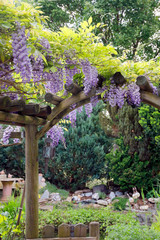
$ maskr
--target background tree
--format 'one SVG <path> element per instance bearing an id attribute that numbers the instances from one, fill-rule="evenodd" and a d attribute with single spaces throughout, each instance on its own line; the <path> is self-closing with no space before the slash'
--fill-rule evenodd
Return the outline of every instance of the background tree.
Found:
<path id="1" fill-rule="evenodd" d="M 122 53 L 123 50 L 127 50 L 127 55 L 131 60 L 135 56 L 137 49 L 139 45 L 147 42 L 151 36 L 159 30 L 160 23 L 159 19 L 155 15 L 155 11 L 159 6 L 159 0 L 148 1 L 150 0 L 142 0 L 144 1 L 138 0 L 134 1 L 130 0 L 110 0 L 106 1 L 98 0 L 94 1 L 94 5 L 92 0 L 86 2 L 83 14 L 86 19 L 91 15 L 95 24 L 99 22 L 103 23 L 101 30 L 96 33 L 101 33 L 101 35 L 105 44 L 112 43 L 119 53 Z"/>
<path id="2" fill-rule="evenodd" d="M 160 177 L 159 174 L 160 169 L 159 164 L 159 156 L 160 152 L 159 137 L 160 132 L 159 125 L 159 117 L 160 111 L 152 107 L 143 105 L 139 109 L 135 108 L 132 108 L 126 105 L 119 111 L 117 113 L 116 119 L 113 120 L 117 122 L 119 131 L 119 135 L 124 137 L 119 137 L 116 142 L 117 144 L 117 150 L 112 149 L 111 153 L 107 154 L 106 158 L 108 165 L 108 172 L 110 177 L 113 178 L 115 183 L 120 185 L 121 188 L 127 190 L 129 186 L 130 188 L 136 186 L 140 189 L 143 187 L 146 190 L 151 189 L 156 184 Z"/>
<path id="3" fill-rule="evenodd" d="M 153 38 L 152 36 L 159 31 L 160 22 L 158 17 L 155 14 L 159 7 L 159 0 L 148 1 L 150 0 L 138 0 L 134 1 L 130 0 L 110 0 L 106 1 L 98 0 L 92 1 L 94 0 L 83 1 L 85 0 L 79 0 L 67 2 L 66 0 L 54 1 L 39 0 L 36 4 L 38 4 L 48 18 L 47 22 L 50 28 L 57 30 L 68 23 L 78 27 L 82 20 L 87 20 L 92 16 L 94 24 L 101 23 L 101 27 L 95 33 L 102 37 L 102 39 L 105 45 L 112 43 L 117 50 L 121 55 L 123 50 L 127 50 L 126 52 L 129 59 L 133 58 L 138 50 L 140 56 L 150 58 L 156 57 L 159 53 L 158 48 L 158 38 Z M 141 52 L 141 46 L 144 49 Z M 152 41 L 152 44 L 149 43 Z M 140 45 L 140 49 L 138 48 Z"/>
<path id="4" fill-rule="evenodd" d="M 49 162 L 49 166 L 48 177 L 51 182 L 62 188 L 69 189 L 73 191 L 77 189 L 83 189 L 87 181 L 100 178 L 106 176 L 105 160 L 105 156 L 109 149 L 111 145 L 112 139 L 107 137 L 104 132 L 101 128 L 99 124 L 99 113 L 103 106 L 98 104 L 93 111 L 89 119 L 84 111 L 82 113 L 77 115 L 76 125 L 74 128 L 70 125 L 66 128 L 69 130 L 64 132 L 66 147 L 61 143 L 56 147 L 54 159 Z"/>
<path id="5" fill-rule="evenodd" d="M 78 17 L 82 15 L 83 8 L 85 0 L 70 0 L 72 1 L 61 0 L 55 1 L 57 0 L 52 1 L 44 0 L 37 0 L 39 1 L 35 1 L 36 5 L 40 6 L 40 8 L 45 16 L 48 16 L 47 21 L 48 26 L 53 30 L 59 30 L 61 26 L 62 27 L 73 24 L 75 27 L 77 20 Z"/>

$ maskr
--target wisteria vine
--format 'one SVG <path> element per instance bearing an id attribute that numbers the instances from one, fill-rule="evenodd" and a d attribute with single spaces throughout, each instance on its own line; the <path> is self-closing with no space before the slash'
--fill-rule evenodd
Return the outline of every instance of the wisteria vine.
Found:
<path id="1" fill-rule="evenodd" d="M 100 94 L 105 91 L 103 98 L 106 98 L 110 105 L 113 107 L 117 105 L 120 109 L 124 105 L 125 100 L 132 106 L 140 106 L 141 101 L 140 96 L 140 90 L 138 86 L 134 83 L 128 84 L 129 85 L 118 86 L 112 82 L 109 88 L 105 86 L 101 89 L 97 89 L 96 88 L 99 80 L 98 77 L 98 72 L 96 68 L 86 59 L 80 60 L 76 60 L 72 55 L 67 52 L 64 54 L 63 65 L 60 59 L 52 59 L 52 52 L 50 44 L 47 39 L 43 38 L 39 40 L 40 49 L 42 53 L 45 57 L 47 61 L 52 63 L 52 67 L 46 71 L 44 59 L 39 55 L 29 54 L 29 49 L 27 46 L 27 37 L 25 33 L 25 27 L 20 25 L 20 23 L 16 23 L 16 31 L 12 35 L 12 50 L 13 60 L 15 72 L 21 76 L 23 83 L 28 83 L 32 80 L 34 83 L 38 83 L 43 80 L 46 91 L 56 94 L 58 92 L 64 90 L 64 83 L 67 87 L 74 82 L 74 76 L 80 73 L 84 75 L 83 88 L 86 96 L 90 93 L 92 89 L 96 90 L 96 94 Z M 7 81 L 8 79 L 12 80 L 13 78 L 11 71 L 11 67 L 9 64 L 0 62 L 0 67 L 1 89 L 8 89 Z M 65 140 L 63 135 L 63 131 L 60 125 L 56 125 L 47 132 L 47 136 L 49 136 L 53 139 L 52 146 L 54 147 L 58 144 L 60 140 L 65 143 Z M 76 123 L 76 118 L 77 112 L 82 112 L 82 107 L 76 108 L 76 104 L 69 107 L 73 110 L 67 115 L 73 127 Z M 90 98 L 90 103 L 86 104 L 85 107 L 86 114 L 90 117 L 93 107 L 95 107 L 99 100 L 97 95 Z M 8 144 L 10 135 L 16 129 L 11 126 L 9 126 L 5 129 L 2 140 L 4 144 Z M 154 94 L 157 94 L 157 88 L 151 84 Z M 18 139 L 14 139 L 14 143 L 18 141 Z M 15 95 L 11 96 L 14 98 Z"/>

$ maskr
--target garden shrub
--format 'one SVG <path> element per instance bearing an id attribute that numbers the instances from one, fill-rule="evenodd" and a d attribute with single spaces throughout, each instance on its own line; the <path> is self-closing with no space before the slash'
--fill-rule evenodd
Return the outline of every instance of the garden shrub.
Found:
<path id="1" fill-rule="evenodd" d="M 128 199 L 126 198 L 117 197 L 113 199 L 112 198 L 112 203 L 114 210 L 118 210 L 121 211 L 126 209 L 126 204 L 128 201 Z"/>
<path id="2" fill-rule="evenodd" d="M 160 179 L 160 174 L 159 176 L 160 168 L 159 162 L 160 146 L 159 141 L 158 141 L 160 133 L 159 121 L 160 110 L 154 108 L 148 105 L 142 104 L 140 108 L 133 108 L 125 104 L 122 109 L 116 110 L 116 115 L 112 108 L 110 111 L 113 122 L 117 124 L 119 131 L 119 138 L 114 142 L 118 145 L 116 151 L 112 150 L 106 157 L 108 169 L 108 177 L 113 179 L 114 183 L 119 185 L 123 190 L 128 190 L 135 186 L 140 190 L 143 188 L 145 192 L 152 190 L 153 186 L 156 190 L 157 187 L 156 184 Z"/>
<path id="3" fill-rule="evenodd" d="M 103 104 L 99 103 L 94 109 L 92 114 L 90 118 L 88 118 L 84 110 L 81 114 L 77 114 L 76 126 L 72 128 L 71 124 L 65 125 L 64 126 L 69 131 L 64 131 L 65 142 L 66 144 L 66 149 L 61 141 L 56 148 L 55 153 L 54 159 L 50 160 L 49 165 L 48 172 L 47 176 L 49 181 L 59 187 L 64 189 L 68 189 L 72 191 L 85 188 L 87 182 L 93 179 L 98 179 L 106 176 L 105 156 L 109 149 L 111 145 L 112 139 L 106 136 L 104 132 L 101 128 L 99 124 L 99 112 L 103 109 Z"/>

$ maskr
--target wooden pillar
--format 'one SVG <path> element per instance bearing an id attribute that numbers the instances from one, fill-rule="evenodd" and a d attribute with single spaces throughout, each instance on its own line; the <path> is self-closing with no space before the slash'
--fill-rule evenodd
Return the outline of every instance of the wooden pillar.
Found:
<path id="1" fill-rule="evenodd" d="M 26 158 L 25 167 L 25 174 L 26 200 L 26 239 L 31 239 L 38 238 L 38 142 L 36 139 L 37 127 L 34 125 L 27 125 L 25 128 L 26 133 L 25 136 L 26 136 L 25 143 L 25 160 Z"/>

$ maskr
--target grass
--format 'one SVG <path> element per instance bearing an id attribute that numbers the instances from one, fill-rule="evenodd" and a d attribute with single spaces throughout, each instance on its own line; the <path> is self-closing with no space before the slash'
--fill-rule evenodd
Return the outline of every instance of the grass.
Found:
<path id="1" fill-rule="evenodd" d="M 69 192 L 65 190 L 61 189 L 58 189 L 55 185 L 48 182 L 46 182 L 46 186 L 42 188 L 39 190 L 39 194 L 43 194 L 45 191 L 46 190 L 47 190 L 51 193 L 55 192 L 53 193 L 59 193 L 62 199 L 66 199 L 69 195 Z"/>

